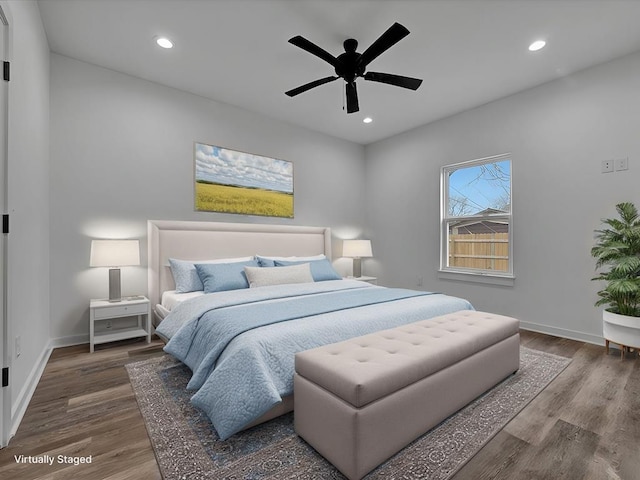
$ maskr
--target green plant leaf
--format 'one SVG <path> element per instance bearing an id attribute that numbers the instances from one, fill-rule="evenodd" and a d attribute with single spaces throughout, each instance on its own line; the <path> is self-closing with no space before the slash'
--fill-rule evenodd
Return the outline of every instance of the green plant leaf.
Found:
<path id="1" fill-rule="evenodd" d="M 591 280 L 598 281 L 607 281 L 606 287 L 598 293 L 599 299 L 595 304 L 596 306 L 607 305 L 610 311 L 625 315 L 640 316 L 640 217 L 634 203 L 625 202 L 615 205 L 619 218 L 602 219 L 603 224 L 609 228 L 600 229 L 595 231 L 596 244 L 591 248 L 591 254 L 596 260 L 596 270 L 609 266 L 609 271 L 602 271 Z"/>

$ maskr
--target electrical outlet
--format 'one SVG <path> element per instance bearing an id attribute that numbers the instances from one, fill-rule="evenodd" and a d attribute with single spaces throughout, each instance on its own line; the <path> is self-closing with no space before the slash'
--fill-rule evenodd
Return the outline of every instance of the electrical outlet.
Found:
<path id="1" fill-rule="evenodd" d="M 621 159 L 616 159 L 613 161 L 614 163 L 615 170 L 618 171 L 628 170 L 628 158 L 619 158 Z"/>
<path id="2" fill-rule="evenodd" d="M 613 160 L 603 160 L 601 163 L 601 172 L 604 173 L 609 173 L 614 171 L 614 164 Z"/>
<path id="3" fill-rule="evenodd" d="M 417 278 L 416 285 L 419 286 L 423 286 L 423 278 L 422 276 L 418 276 Z"/>
<path id="4" fill-rule="evenodd" d="M 21 338 L 20 336 L 16 336 L 15 339 L 15 356 L 16 358 L 20 356 L 21 354 Z"/>

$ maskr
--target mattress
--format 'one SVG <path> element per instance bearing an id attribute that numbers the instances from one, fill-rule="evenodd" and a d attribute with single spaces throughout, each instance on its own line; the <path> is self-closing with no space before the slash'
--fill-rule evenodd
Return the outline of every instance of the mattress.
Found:
<path id="1" fill-rule="evenodd" d="M 185 293 L 179 293 L 173 290 L 163 292 L 161 300 L 161 304 L 166 310 L 171 311 L 175 306 L 184 301 L 204 295 L 204 291 L 197 291 Z"/>

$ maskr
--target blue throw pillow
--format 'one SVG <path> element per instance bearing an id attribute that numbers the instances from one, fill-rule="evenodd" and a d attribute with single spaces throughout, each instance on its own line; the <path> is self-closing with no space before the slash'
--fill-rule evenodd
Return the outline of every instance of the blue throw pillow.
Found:
<path id="1" fill-rule="evenodd" d="M 203 285 L 194 266 L 193 262 L 174 259 L 170 258 L 169 262 L 172 274 L 175 284 L 175 289 L 177 293 L 185 293 L 203 290 Z"/>
<path id="2" fill-rule="evenodd" d="M 304 263 L 325 259 L 327 257 L 323 254 L 317 254 L 319 255 L 305 256 L 300 256 L 278 257 L 267 257 L 259 255 L 256 255 L 255 258 L 257 260 L 261 267 L 276 267 L 275 261 Z"/>
<path id="3" fill-rule="evenodd" d="M 196 264 L 195 267 L 198 275 L 204 287 L 204 293 L 210 293 L 231 290 L 249 288 L 249 284 L 244 271 L 245 266 L 255 267 L 259 266 L 257 261 L 252 260 L 245 262 L 240 262 L 216 264 Z"/>
<path id="4" fill-rule="evenodd" d="M 324 259 L 320 260 L 300 261 L 293 261 L 275 260 L 275 266 L 287 266 L 308 263 L 310 264 L 311 273 L 314 281 L 341 280 L 342 278 L 334 269 L 328 259 Z"/>
<path id="5" fill-rule="evenodd" d="M 260 267 L 275 267 L 275 262 L 274 260 L 270 258 L 264 257 L 258 255 L 256 258 L 258 262 Z"/>

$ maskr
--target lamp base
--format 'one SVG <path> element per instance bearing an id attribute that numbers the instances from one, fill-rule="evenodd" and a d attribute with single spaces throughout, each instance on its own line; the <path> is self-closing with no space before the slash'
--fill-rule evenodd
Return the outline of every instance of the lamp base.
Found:
<path id="1" fill-rule="evenodd" d="M 356 278 L 362 277 L 361 260 L 361 258 L 355 257 L 357 258 L 353 258 L 353 276 Z"/>
<path id="2" fill-rule="evenodd" d="M 122 301 L 121 294 L 121 280 L 120 269 L 109 269 L 109 302 L 118 302 Z"/>

